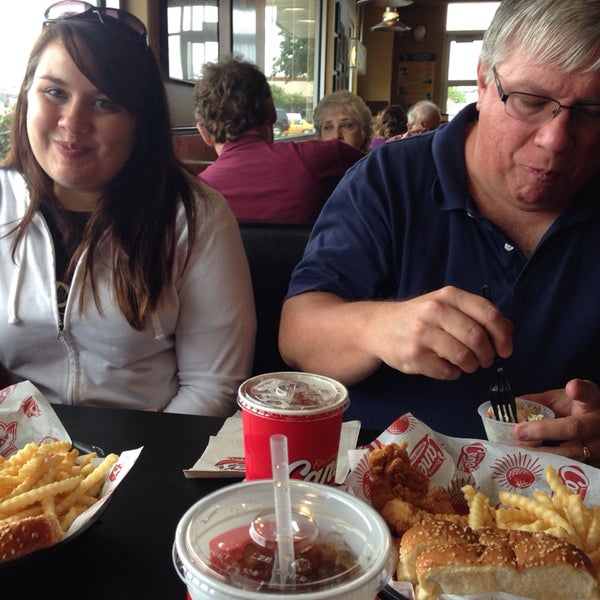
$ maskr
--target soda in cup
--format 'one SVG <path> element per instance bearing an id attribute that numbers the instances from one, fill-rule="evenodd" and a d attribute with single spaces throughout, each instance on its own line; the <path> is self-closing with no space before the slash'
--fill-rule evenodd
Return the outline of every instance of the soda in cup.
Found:
<path id="1" fill-rule="evenodd" d="M 289 464 L 289 477 L 334 486 L 343 415 L 349 404 L 348 392 L 345 386 L 331 378 L 304 372 L 274 372 L 255 376 L 242 383 L 238 391 L 238 403 L 242 411 L 246 480 L 271 479 L 271 461 L 269 440 L 272 434 L 282 434 L 287 437 Z"/>
<path id="2" fill-rule="evenodd" d="M 230 485 L 210 494 L 196 503 L 183 515 L 176 528 L 173 557 L 175 568 L 186 585 L 189 600 L 259 600 L 266 597 L 276 600 L 374 600 L 394 573 L 395 557 L 389 529 L 375 509 L 353 495 L 337 488 L 298 480 L 289 480 L 293 520 L 297 522 L 294 539 L 295 552 L 294 575 L 284 582 L 275 576 L 277 566 L 273 511 L 274 505 L 273 482 L 262 480 Z"/>

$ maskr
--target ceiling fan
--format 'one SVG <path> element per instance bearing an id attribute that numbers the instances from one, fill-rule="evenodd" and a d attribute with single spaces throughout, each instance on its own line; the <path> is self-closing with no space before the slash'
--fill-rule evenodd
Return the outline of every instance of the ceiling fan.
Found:
<path id="1" fill-rule="evenodd" d="M 412 30 L 411 28 L 400 21 L 399 15 L 395 7 L 387 6 L 384 12 L 382 21 L 376 25 L 371 27 L 371 30 L 376 31 L 404 32 Z"/>

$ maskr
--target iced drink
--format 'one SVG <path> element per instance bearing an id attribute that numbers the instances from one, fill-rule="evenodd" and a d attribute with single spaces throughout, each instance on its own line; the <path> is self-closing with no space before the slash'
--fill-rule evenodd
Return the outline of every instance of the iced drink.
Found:
<path id="1" fill-rule="evenodd" d="M 296 600 L 334 599 L 339 600 L 374 600 L 392 575 L 394 561 L 391 538 L 385 522 L 373 508 L 349 493 L 329 486 L 294 480 L 290 482 L 293 517 L 298 523 L 295 547 L 294 575 L 285 582 L 274 576 L 277 566 L 276 542 L 272 531 L 275 526 L 269 515 L 273 516 L 273 483 L 269 481 L 256 481 L 231 485 L 205 497 L 187 511 L 178 524 L 173 551 L 175 567 L 187 586 L 190 600 L 255 600 L 266 597 L 276 600 L 292 597 Z"/>
<path id="2" fill-rule="evenodd" d="M 238 392 L 238 403 L 242 410 L 246 476 L 247 480 L 270 479 L 272 475 L 269 439 L 274 434 L 282 434 L 287 437 L 290 477 L 330 485 L 334 485 L 343 414 L 349 404 L 348 391 L 341 383 L 329 378 L 304 372 L 276 372 L 256 376 L 242 383 Z"/>

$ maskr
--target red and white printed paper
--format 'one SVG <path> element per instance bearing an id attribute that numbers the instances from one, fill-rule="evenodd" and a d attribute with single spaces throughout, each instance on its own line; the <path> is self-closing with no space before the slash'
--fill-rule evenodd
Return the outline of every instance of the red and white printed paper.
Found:
<path id="1" fill-rule="evenodd" d="M 71 438 L 54 411 L 51 405 L 36 387 L 29 380 L 0 389 L 0 456 L 8 458 L 30 442 L 43 443 L 64 440 L 71 442 Z M 98 501 L 75 519 L 66 533 L 63 540 L 76 533 L 99 517 L 112 493 L 121 482 L 137 460 L 142 448 L 121 452 L 118 460 L 107 474 Z M 99 457 L 92 460 L 98 463 L 103 459 Z"/>
<path id="2" fill-rule="evenodd" d="M 370 504 L 370 487 L 368 453 L 374 449 L 388 444 L 406 441 L 408 455 L 412 464 L 429 477 L 432 485 L 439 485 L 450 495 L 453 505 L 465 515 L 469 510 L 460 488 L 469 484 L 489 497 L 492 505 L 499 504 L 499 491 L 508 491 L 530 496 L 536 491 L 551 493 L 545 477 L 546 466 L 552 465 L 561 479 L 570 490 L 579 494 L 588 505 L 600 505 L 600 469 L 550 453 L 537 451 L 533 449 L 493 443 L 478 439 L 449 437 L 434 431 L 410 413 L 406 413 L 393 422 L 382 434 L 367 446 L 348 452 L 351 470 L 344 484 L 347 489 Z M 505 600 L 517 598 L 512 595 L 494 592 L 493 600 Z M 488 595 L 469 596 L 468 600 L 489 600 L 492 596 Z M 464 597 L 447 595 L 439 598 L 458 600 Z M 406 595 L 406 588 L 402 587 L 402 593 Z"/>

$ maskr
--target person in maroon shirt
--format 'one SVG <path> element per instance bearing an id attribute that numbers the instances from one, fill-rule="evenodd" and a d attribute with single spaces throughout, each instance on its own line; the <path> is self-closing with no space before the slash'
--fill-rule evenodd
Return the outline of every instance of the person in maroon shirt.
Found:
<path id="1" fill-rule="evenodd" d="M 225 197 L 238 221 L 251 221 L 293 223 L 313 223 L 325 202 L 347 169 L 366 154 L 361 151 L 336 139 L 326 142 L 318 140 L 274 142 L 272 129 L 277 117 L 269 82 L 257 66 L 234 55 L 229 55 L 216 62 L 204 64 L 202 77 L 195 85 L 195 116 L 197 127 L 204 141 L 215 149 L 218 159 L 198 174 L 198 178 L 217 190 Z"/>

